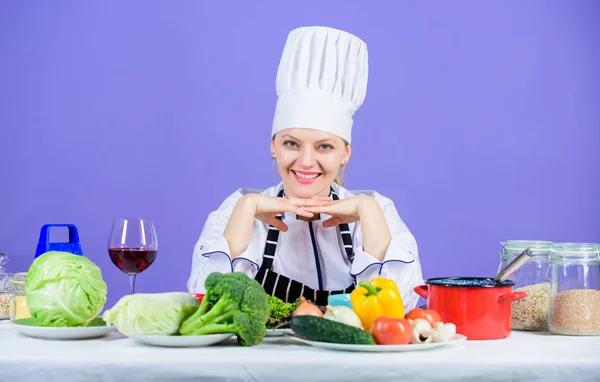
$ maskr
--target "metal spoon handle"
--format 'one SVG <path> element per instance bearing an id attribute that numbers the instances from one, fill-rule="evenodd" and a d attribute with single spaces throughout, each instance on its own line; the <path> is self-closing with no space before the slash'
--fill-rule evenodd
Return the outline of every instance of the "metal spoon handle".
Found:
<path id="1" fill-rule="evenodd" d="M 504 282 L 509 277 L 521 266 L 528 261 L 532 254 L 530 248 L 528 248 L 524 251 L 496 275 L 495 280 L 500 283 Z"/>

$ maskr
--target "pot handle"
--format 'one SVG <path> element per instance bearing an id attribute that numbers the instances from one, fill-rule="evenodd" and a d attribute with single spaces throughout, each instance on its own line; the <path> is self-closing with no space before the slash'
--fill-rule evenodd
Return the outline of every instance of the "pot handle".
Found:
<path id="1" fill-rule="evenodd" d="M 425 299 L 428 299 L 429 291 L 428 285 L 419 285 L 414 288 L 415 293 L 419 295 L 421 297 Z"/>
<path id="2" fill-rule="evenodd" d="M 501 304 L 504 303 L 508 303 L 516 301 L 521 299 L 527 297 L 527 293 L 522 291 L 517 291 L 519 292 L 514 292 L 506 294 L 499 296 L 499 297 L 497 302 Z"/>

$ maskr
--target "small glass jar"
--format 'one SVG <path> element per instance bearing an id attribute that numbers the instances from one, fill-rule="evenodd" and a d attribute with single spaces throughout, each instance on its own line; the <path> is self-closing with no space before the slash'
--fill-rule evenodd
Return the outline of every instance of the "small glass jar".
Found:
<path id="1" fill-rule="evenodd" d="M 514 291 L 524 291 L 528 296 L 512 303 L 512 329 L 527 331 L 548 331 L 548 317 L 550 298 L 550 286 L 548 273 L 551 241 L 540 241 L 512 240 L 502 243 L 503 249 L 500 254 L 501 260 L 498 271 L 504 268 L 524 251 L 529 248 L 532 256 L 508 278 L 514 282 Z"/>
<path id="2" fill-rule="evenodd" d="M 8 263 L 9 259 L 7 255 L 3 253 L 0 253 L 0 320 L 10 319 L 10 307 L 12 303 L 12 295 L 13 297 L 12 284 L 13 274 L 9 272 L 6 268 L 6 264 Z"/>
<path id="3" fill-rule="evenodd" d="M 11 302 L 10 313 L 10 318 L 11 320 L 27 318 L 31 317 L 27 304 L 26 300 L 25 285 L 25 280 L 27 275 L 26 271 L 21 273 L 16 273 L 13 278 L 13 298 Z"/>
<path id="4" fill-rule="evenodd" d="M 600 244 L 590 243 L 557 243 L 552 246 L 550 259 L 551 289 L 550 302 L 549 329 L 553 334 L 572 335 L 600 335 Z"/>

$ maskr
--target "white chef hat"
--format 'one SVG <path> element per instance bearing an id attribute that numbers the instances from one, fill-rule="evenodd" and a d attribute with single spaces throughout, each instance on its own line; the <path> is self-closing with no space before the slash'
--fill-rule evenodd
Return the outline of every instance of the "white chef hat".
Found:
<path id="1" fill-rule="evenodd" d="M 321 130 L 337 135 L 350 143 L 354 114 L 362 104 L 365 98 L 368 79 L 368 56 L 366 44 L 354 35 L 340 30 L 326 27 L 301 27 L 290 32 L 285 45 L 277 72 L 276 89 L 278 97 L 272 129 L 272 137 L 279 131 L 289 128 L 308 128 Z"/>

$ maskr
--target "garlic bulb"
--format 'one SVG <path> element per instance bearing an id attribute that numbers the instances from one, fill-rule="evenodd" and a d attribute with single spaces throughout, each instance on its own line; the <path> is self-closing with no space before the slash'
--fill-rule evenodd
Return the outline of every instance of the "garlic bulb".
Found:
<path id="1" fill-rule="evenodd" d="M 326 311 L 323 316 L 324 318 L 358 328 L 363 330 L 363 327 L 359 317 L 356 314 L 351 308 L 344 306 L 329 306 L 328 304 Z"/>

